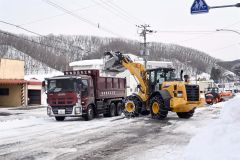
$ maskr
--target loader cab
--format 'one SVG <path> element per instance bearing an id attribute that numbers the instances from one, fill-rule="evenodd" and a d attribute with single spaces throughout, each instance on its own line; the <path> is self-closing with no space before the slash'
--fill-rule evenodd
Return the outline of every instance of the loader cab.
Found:
<path id="1" fill-rule="evenodd" d="M 175 69 L 169 68 L 158 68 L 154 69 L 151 69 L 147 71 L 149 79 L 149 89 L 150 93 L 155 92 L 153 91 L 161 90 L 162 83 L 166 81 L 171 81 L 176 80 L 176 78 Z"/>

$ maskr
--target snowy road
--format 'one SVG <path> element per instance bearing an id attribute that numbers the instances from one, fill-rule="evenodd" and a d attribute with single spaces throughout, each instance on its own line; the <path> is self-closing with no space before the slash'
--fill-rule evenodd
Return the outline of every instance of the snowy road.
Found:
<path id="1" fill-rule="evenodd" d="M 201 128 L 215 119 L 219 116 L 220 106 L 218 107 L 207 107 L 198 109 L 193 117 L 188 120 L 178 119 L 175 113 L 169 113 L 168 118 L 163 121 L 153 120 L 148 117 L 142 117 L 131 119 L 126 119 L 121 117 L 107 118 L 100 118 L 89 121 L 85 121 L 81 119 L 68 119 L 63 122 L 56 122 L 54 118 L 47 117 L 45 108 L 41 108 L 30 110 L 18 110 L 0 109 L 0 159 L 49 159 L 85 159 L 89 160 L 114 159 L 162 159 L 166 160 L 183 159 L 183 152 L 189 141 L 197 132 Z M 7 117 L 7 113 L 13 114 Z"/>

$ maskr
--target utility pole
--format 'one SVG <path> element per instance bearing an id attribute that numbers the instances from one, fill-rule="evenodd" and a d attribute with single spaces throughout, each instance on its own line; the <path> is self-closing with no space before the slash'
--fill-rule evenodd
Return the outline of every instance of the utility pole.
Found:
<path id="1" fill-rule="evenodd" d="M 146 38 L 147 34 L 151 33 L 155 33 L 157 32 L 149 29 L 147 29 L 151 26 L 149 25 L 146 24 L 142 25 L 135 25 L 142 30 L 141 31 L 139 34 L 139 35 L 143 37 L 144 42 L 143 43 L 143 48 L 144 46 L 143 50 L 143 54 L 142 52 L 144 60 L 144 65 L 146 69 L 147 67 L 147 55 L 148 57 L 147 50 L 147 42 Z"/>

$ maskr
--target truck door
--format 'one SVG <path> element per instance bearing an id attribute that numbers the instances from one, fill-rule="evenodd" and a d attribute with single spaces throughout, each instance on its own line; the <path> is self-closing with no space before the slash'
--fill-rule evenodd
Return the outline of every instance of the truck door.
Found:
<path id="1" fill-rule="evenodd" d="M 91 79 L 82 79 L 81 82 L 81 95 L 82 101 L 84 105 L 89 105 L 87 104 L 93 103 L 94 105 L 94 93 L 92 81 Z"/>

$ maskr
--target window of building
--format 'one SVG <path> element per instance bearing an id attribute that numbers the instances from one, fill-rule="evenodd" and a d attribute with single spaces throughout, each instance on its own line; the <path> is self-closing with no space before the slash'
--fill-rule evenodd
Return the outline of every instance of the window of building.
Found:
<path id="1" fill-rule="evenodd" d="M 9 95 L 9 88 L 0 88 L 0 96 L 5 96 Z"/>

